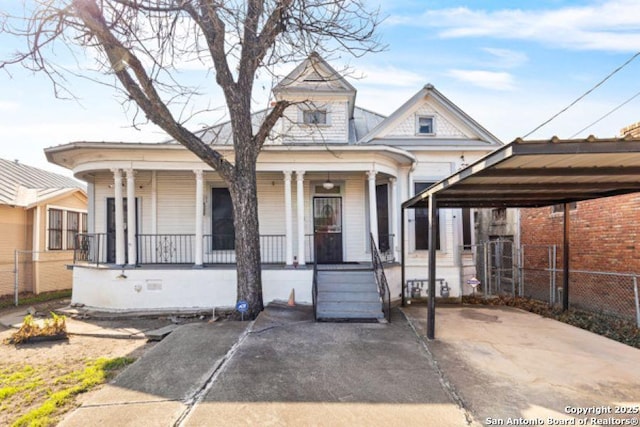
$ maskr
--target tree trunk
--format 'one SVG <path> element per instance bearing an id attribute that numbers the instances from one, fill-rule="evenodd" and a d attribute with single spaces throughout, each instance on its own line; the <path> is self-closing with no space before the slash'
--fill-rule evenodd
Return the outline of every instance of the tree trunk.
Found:
<path id="1" fill-rule="evenodd" d="M 253 320 L 263 309 L 259 228 L 257 193 L 257 184 L 255 162 L 238 160 L 236 167 L 238 171 L 230 189 L 234 209 L 235 243 L 237 271 L 237 300 L 246 300 L 249 305 L 249 312 L 244 316 Z"/>

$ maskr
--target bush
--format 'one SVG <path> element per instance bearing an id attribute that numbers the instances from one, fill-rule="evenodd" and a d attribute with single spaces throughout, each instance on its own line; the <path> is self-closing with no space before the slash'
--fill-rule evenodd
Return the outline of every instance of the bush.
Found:
<path id="1" fill-rule="evenodd" d="M 6 342 L 8 344 L 17 344 L 29 341 L 35 337 L 67 337 L 66 322 L 66 317 L 57 315 L 51 311 L 51 319 L 45 319 L 43 326 L 40 326 L 34 319 L 32 315 L 28 315 L 24 318 L 23 323 L 19 330 L 13 334 Z"/>

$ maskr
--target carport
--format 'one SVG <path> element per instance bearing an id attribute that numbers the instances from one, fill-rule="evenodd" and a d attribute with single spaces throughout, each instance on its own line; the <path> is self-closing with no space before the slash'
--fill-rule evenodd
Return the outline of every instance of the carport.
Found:
<path id="1" fill-rule="evenodd" d="M 436 254 L 436 232 L 438 208 L 532 208 L 564 204 L 563 263 L 563 311 L 569 308 L 569 228 L 570 224 L 569 203 L 636 192 L 640 191 L 640 138 L 627 137 L 623 138 L 599 139 L 591 136 L 585 139 L 560 140 L 556 137 L 546 140 L 525 141 L 519 138 L 470 165 L 431 186 L 402 204 L 402 254 L 405 254 L 405 209 L 428 208 L 429 235 L 427 339 L 435 339 Z M 405 286 L 404 255 L 402 261 L 402 286 Z"/>

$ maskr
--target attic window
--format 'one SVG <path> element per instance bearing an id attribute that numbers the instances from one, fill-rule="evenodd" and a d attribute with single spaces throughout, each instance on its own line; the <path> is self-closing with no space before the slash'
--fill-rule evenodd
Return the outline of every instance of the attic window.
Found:
<path id="1" fill-rule="evenodd" d="M 310 125 L 327 125 L 327 110 L 307 110 L 303 112 L 303 123 Z"/>
<path id="2" fill-rule="evenodd" d="M 311 73 L 307 76 L 304 79 L 305 82 L 324 82 L 325 80 L 325 78 L 324 78 L 316 72 L 312 73 Z"/>
<path id="3" fill-rule="evenodd" d="M 421 135 L 431 135 L 435 134 L 434 127 L 434 117 L 430 116 L 417 116 L 416 125 L 416 134 Z"/>

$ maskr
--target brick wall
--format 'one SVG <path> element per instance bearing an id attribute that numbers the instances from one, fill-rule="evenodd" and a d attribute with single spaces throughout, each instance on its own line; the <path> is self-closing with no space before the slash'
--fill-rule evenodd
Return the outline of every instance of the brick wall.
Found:
<path id="1" fill-rule="evenodd" d="M 598 200 L 579 202 L 576 210 L 571 211 L 570 246 L 570 266 L 572 270 L 604 271 L 625 273 L 629 272 L 640 273 L 640 244 L 637 240 L 640 235 L 640 193 L 606 198 Z M 562 261 L 563 213 L 552 213 L 552 207 L 535 209 L 521 209 L 521 241 L 523 245 L 558 245 L 558 267 Z"/>

